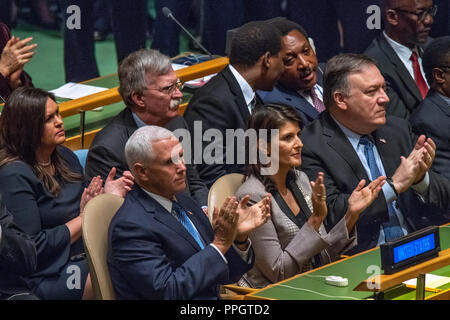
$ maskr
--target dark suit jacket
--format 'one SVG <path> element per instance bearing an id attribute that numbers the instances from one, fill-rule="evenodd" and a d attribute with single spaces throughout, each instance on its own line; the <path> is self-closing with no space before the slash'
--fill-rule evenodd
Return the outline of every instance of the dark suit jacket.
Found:
<path id="1" fill-rule="evenodd" d="M 433 164 L 432 169 L 450 179 L 450 106 L 437 92 L 430 90 L 426 98 L 414 111 L 411 116 L 410 120 L 414 132 L 419 135 L 424 134 L 428 137 L 432 138 L 436 145 L 436 156 Z"/>
<path id="2" fill-rule="evenodd" d="M 5 24 L 0 22 L 0 56 L 3 51 L 4 47 L 11 37 L 11 34 L 9 28 Z M 12 92 L 14 90 L 10 86 L 7 78 L 4 78 L 0 72 L 0 95 L 6 100 Z M 33 86 L 30 76 L 24 71 L 21 72 L 20 79 L 22 83 L 22 86 Z M 0 103 L 2 103 L 1 99 Z"/>
<path id="3" fill-rule="evenodd" d="M 295 109 L 302 120 L 302 128 L 310 123 L 319 116 L 319 112 L 306 99 L 297 92 L 286 87 L 278 83 L 272 91 L 258 91 L 259 95 L 265 104 L 271 103 L 278 104 L 282 104 L 290 106 Z M 323 86 L 323 72 L 320 66 L 317 71 L 317 83 L 321 86 Z"/>
<path id="4" fill-rule="evenodd" d="M 113 166 L 117 169 L 116 177 L 120 177 L 128 167 L 125 156 L 125 145 L 129 138 L 138 128 L 136 123 L 129 108 L 125 108 L 106 125 L 101 131 L 97 133 L 90 147 L 86 162 L 86 176 L 90 179 L 95 176 L 100 175 L 104 181 Z M 201 206 L 206 206 L 209 191 L 199 176 L 195 164 L 186 164 L 187 176 L 185 193 L 192 196 Z M 166 128 L 172 131 L 181 128 L 187 129 L 187 125 L 181 116 L 177 116 L 166 125 Z"/>
<path id="5" fill-rule="evenodd" d="M 123 204 L 112 220 L 109 229 L 109 247 L 107 259 L 113 285 L 117 299 L 217 299 L 219 295 L 219 284 L 236 282 L 240 276 L 251 268 L 253 263 L 247 264 L 231 247 L 225 256 L 229 264 L 227 265 L 217 250 L 208 244 L 202 251 L 197 243 L 176 218 L 145 192 L 136 184 L 133 189 L 128 193 Z M 214 235 L 211 225 L 207 217 L 200 208 L 192 199 L 182 196 L 177 196 L 177 200 L 184 209 L 191 214 L 188 215 L 206 244 L 213 242 Z"/>
<path id="6" fill-rule="evenodd" d="M 309 176 L 310 180 L 315 180 L 319 171 L 324 172 L 327 196 L 328 214 L 325 223 L 327 230 L 334 226 L 345 214 L 348 207 L 348 198 L 361 179 L 369 180 L 365 170 L 348 139 L 326 110 L 319 118 L 301 132 L 301 136 L 304 146 L 302 153 L 302 170 Z M 397 203 L 405 219 L 409 231 L 414 231 L 433 224 L 441 224 L 445 222 L 437 208 L 448 210 L 450 198 L 450 183 L 444 178 L 429 170 L 430 183 L 423 202 L 412 188 L 400 194 Z M 376 130 L 372 134 L 383 163 L 386 175 L 391 178 L 401 161 L 400 156 L 408 156 L 413 148 L 416 140 L 412 135 L 408 121 L 395 117 L 387 117 L 387 123 Z M 382 191 L 377 198 L 360 216 L 356 224 L 358 236 L 358 245 L 352 252 L 359 252 L 376 246 L 381 223 L 388 221 L 388 214 L 386 200 Z"/>
<path id="7" fill-rule="evenodd" d="M 21 230 L 13 221 L 13 216 L 7 210 L 5 206 L 1 202 L 0 209 L 0 224 L 1 228 L 0 247 L 0 297 L 3 294 L 8 296 L 16 293 L 29 291 L 26 284 L 20 276 L 29 276 L 33 274 L 36 268 L 37 262 L 37 258 L 36 249 L 33 242 L 28 235 Z"/>
<path id="8" fill-rule="evenodd" d="M 387 94 L 390 100 L 386 110 L 388 115 L 394 115 L 403 118 L 408 118 L 411 113 L 423 99 L 414 80 L 411 76 L 402 62 L 381 32 L 372 42 L 371 44 L 364 53 L 376 61 L 377 66 L 385 79 L 387 86 Z M 421 52 L 423 52 L 422 48 L 419 48 Z"/>
<path id="9" fill-rule="evenodd" d="M 198 89 L 191 99 L 184 115 L 191 133 L 192 144 L 194 149 L 196 144 L 202 144 L 202 152 L 212 142 L 204 141 L 199 135 L 209 129 L 218 129 L 225 140 L 226 133 L 226 129 L 247 129 L 250 114 L 241 89 L 237 81 L 228 66 L 201 88 Z M 227 164 L 226 158 L 231 156 L 226 151 L 227 145 L 231 146 L 232 141 L 226 141 L 218 145 L 222 150 L 223 163 L 205 164 L 203 157 L 201 164 L 196 162 L 200 176 L 209 188 L 217 179 L 226 174 L 233 173 L 243 173 L 245 170 L 245 163 L 241 163 L 237 159 L 237 143 L 235 138 L 234 149 L 234 159 L 228 159 L 231 164 Z M 201 121 L 201 126 L 202 130 L 195 130 L 194 121 Z M 261 102 L 257 96 L 257 103 Z"/>

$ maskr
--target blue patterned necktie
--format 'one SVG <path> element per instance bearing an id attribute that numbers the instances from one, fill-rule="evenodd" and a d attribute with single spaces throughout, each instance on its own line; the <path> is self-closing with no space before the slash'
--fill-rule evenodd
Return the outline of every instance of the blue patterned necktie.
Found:
<path id="1" fill-rule="evenodd" d="M 383 224 L 384 233 L 386 242 L 391 241 L 404 235 L 394 208 L 392 203 L 387 204 L 389 215 L 389 222 Z M 367 135 L 363 135 L 360 139 L 359 144 L 364 145 L 364 152 L 371 174 L 373 181 L 381 175 L 378 166 L 377 166 L 373 150 L 373 144 Z"/>
<path id="2" fill-rule="evenodd" d="M 176 201 L 172 201 L 172 210 L 175 214 L 178 219 L 178 220 L 188 232 L 196 241 L 202 250 L 204 247 L 203 243 L 198 232 L 194 227 L 191 221 L 188 217 L 186 212 Z"/>

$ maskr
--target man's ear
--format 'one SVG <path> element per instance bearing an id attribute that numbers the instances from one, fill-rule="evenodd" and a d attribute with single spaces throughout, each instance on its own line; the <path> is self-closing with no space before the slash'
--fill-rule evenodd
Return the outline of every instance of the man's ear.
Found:
<path id="1" fill-rule="evenodd" d="M 337 91 L 333 93 L 333 99 L 335 104 L 338 108 L 342 110 L 346 110 L 347 108 L 347 104 L 345 100 L 346 96 L 344 93 Z"/>
<path id="2" fill-rule="evenodd" d="M 265 68 L 269 69 L 269 68 L 271 64 L 271 58 L 272 56 L 270 52 L 266 52 L 263 56 L 263 62 L 262 60 L 264 67 L 265 65 Z"/>
<path id="3" fill-rule="evenodd" d="M 135 177 L 141 181 L 146 182 L 149 180 L 146 173 L 146 169 L 140 162 L 136 162 L 133 166 Z"/>
<path id="4" fill-rule="evenodd" d="M 145 103 L 143 99 L 143 95 L 134 91 L 131 94 L 131 99 L 134 103 L 136 106 L 141 107 L 145 107 Z"/>
<path id="5" fill-rule="evenodd" d="M 385 13 L 386 23 L 393 26 L 397 26 L 399 22 L 398 17 L 398 15 L 396 11 L 392 9 L 387 9 Z"/>
<path id="6" fill-rule="evenodd" d="M 433 82 L 438 83 L 436 84 L 442 85 L 446 80 L 444 75 L 446 74 L 440 69 L 438 68 L 433 68 L 432 72 Z"/>

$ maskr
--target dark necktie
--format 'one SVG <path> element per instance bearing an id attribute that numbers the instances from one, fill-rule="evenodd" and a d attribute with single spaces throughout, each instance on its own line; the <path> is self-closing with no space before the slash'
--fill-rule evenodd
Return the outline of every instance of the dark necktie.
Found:
<path id="1" fill-rule="evenodd" d="M 314 87 L 310 90 L 310 96 L 311 96 L 314 108 L 320 113 L 324 111 L 325 110 L 325 106 L 323 102 L 321 101 L 315 92 Z"/>
<path id="2" fill-rule="evenodd" d="M 252 113 L 256 105 L 256 93 L 253 98 L 250 102 L 249 104 L 250 112 L 251 113 Z"/>
<path id="3" fill-rule="evenodd" d="M 403 236 L 404 235 L 394 208 L 391 202 L 387 204 L 389 215 L 389 222 L 383 224 L 383 226 L 386 242 L 390 241 Z M 381 175 L 381 174 L 376 162 L 373 150 L 373 143 L 367 135 L 363 135 L 360 139 L 359 144 L 364 145 L 364 152 L 371 174 L 373 181 Z"/>
<path id="4" fill-rule="evenodd" d="M 179 221 L 183 226 L 196 241 L 202 250 L 204 247 L 203 243 L 198 232 L 193 226 L 192 222 L 191 221 L 188 217 L 186 211 L 175 201 L 173 201 L 172 210 L 178 218 Z"/>
<path id="5" fill-rule="evenodd" d="M 411 56 L 410 59 L 412 61 L 414 74 L 415 81 L 418 88 L 421 94 L 423 99 L 426 97 L 428 90 L 428 86 L 425 81 L 421 72 L 420 66 L 416 52 L 413 51 Z"/>

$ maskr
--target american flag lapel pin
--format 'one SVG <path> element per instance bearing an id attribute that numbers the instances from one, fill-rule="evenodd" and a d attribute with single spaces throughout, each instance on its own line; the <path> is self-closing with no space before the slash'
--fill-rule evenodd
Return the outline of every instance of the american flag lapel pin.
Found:
<path id="1" fill-rule="evenodd" d="M 383 138 L 378 139 L 381 140 L 379 141 L 383 143 L 386 144 L 386 140 Z"/>

